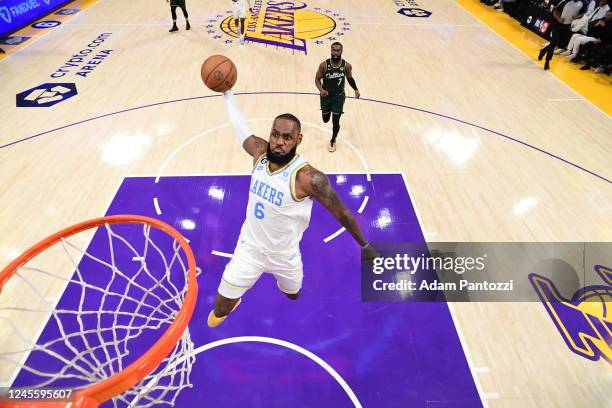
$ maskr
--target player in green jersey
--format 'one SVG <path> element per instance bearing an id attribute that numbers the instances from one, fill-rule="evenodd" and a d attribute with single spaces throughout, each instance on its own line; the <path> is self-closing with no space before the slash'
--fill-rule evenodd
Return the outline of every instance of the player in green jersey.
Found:
<path id="1" fill-rule="evenodd" d="M 346 81 L 354 89 L 356 98 L 360 98 L 360 93 L 358 89 L 354 78 L 352 74 L 352 66 L 342 58 L 343 47 L 341 43 L 336 42 L 331 45 L 331 58 L 325 61 L 320 64 L 316 74 L 315 82 L 320 94 L 320 102 L 323 120 L 326 124 L 332 118 L 332 137 L 330 141 L 329 151 L 333 153 L 336 149 L 336 140 L 340 127 L 340 118 L 343 112 L 345 97 L 344 87 Z"/>

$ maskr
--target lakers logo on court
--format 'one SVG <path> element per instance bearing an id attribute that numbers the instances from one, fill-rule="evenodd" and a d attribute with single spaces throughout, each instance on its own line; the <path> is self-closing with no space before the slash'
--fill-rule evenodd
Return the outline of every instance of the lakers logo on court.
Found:
<path id="1" fill-rule="evenodd" d="M 264 0 L 256 0 L 253 4 L 253 13 L 247 16 L 245 39 L 250 42 L 306 53 L 309 42 L 320 44 L 340 40 L 350 29 L 350 24 L 339 14 L 331 10 L 318 7 L 310 8 L 306 3 L 298 2 Z M 231 15 L 218 14 L 216 18 L 211 18 L 208 22 L 208 34 L 215 38 L 230 44 L 234 38 L 238 38 L 238 30 Z"/>
<path id="2" fill-rule="evenodd" d="M 574 293 L 571 299 L 567 299 L 562 296 L 553 282 L 548 278 L 535 274 L 529 276 L 532 285 L 567 345 L 573 352 L 590 360 L 596 361 L 602 358 L 612 364 L 612 323 L 610 306 L 612 308 L 612 269 L 599 265 L 595 265 L 594 270 L 604 283 L 603 285 L 591 285 L 583 287 Z"/>

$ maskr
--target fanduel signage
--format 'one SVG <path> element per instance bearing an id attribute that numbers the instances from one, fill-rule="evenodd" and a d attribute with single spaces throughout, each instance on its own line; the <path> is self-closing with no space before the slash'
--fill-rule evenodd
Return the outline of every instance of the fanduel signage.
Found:
<path id="1" fill-rule="evenodd" d="M 4 36 L 48 14 L 52 11 L 70 2 L 70 0 L 0 0 L 0 37 Z"/>

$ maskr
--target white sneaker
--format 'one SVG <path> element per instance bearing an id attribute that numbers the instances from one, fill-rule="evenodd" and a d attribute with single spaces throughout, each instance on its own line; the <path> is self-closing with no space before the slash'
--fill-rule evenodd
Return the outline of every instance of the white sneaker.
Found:
<path id="1" fill-rule="evenodd" d="M 566 50 L 562 52 L 561 51 L 560 55 L 567 56 L 571 55 L 571 50 Z"/>
<path id="2" fill-rule="evenodd" d="M 565 52 L 566 52 L 566 50 L 562 48 L 557 48 L 559 49 L 555 49 L 554 54 L 557 55 L 561 54 Z"/>

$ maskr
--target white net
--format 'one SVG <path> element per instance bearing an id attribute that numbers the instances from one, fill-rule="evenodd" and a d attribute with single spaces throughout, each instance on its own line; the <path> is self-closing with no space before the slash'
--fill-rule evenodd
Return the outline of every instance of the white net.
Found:
<path id="1" fill-rule="evenodd" d="M 183 303 L 188 285 L 187 257 L 178 242 L 170 235 L 147 224 L 127 224 L 101 225 L 95 231 L 89 230 L 61 240 L 18 269 L 4 287 L 0 297 L 0 381 L 14 388 L 70 388 L 76 390 L 98 383 L 121 371 L 152 347 L 174 320 Z M 137 385 L 108 402 L 103 406 L 174 406 L 181 390 L 190 386 L 189 377 L 194 360 L 192 342 L 187 328 L 180 340 L 160 365 Z M 186 355 L 191 355 L 177 364 Z"/>

